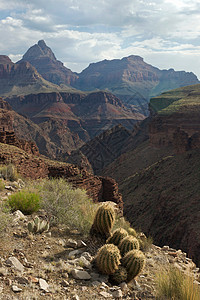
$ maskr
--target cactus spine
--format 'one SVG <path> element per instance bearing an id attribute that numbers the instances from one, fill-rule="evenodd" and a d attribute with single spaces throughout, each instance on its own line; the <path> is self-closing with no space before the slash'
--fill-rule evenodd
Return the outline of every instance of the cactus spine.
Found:
<path id="1" fill-rule="evenodd" d="M 144 254 L 139 250 L 132 250 L 128 252 L 122 260 L 122 265 L 126 268 L 128 275 L 127 280 L 128 282 L 135 278 L 143 269 L 145 265 L 145 261 L 146 261 Z"/>
<path id="2" fill-rule="evenodd" d="M 122 257 L 123 256 L 128 252 L 134 249 L 139 249 L 139 242 L 135 237 L 131 236 L 128 236 L 126 237 L 120 242 L 119 247 Z"/>
<path id="3" fill-rule="evenodd" d="M 114 224 L 115 218 L 115 213 L 113 207 L 108 203 L 104 203 L 106 204 L 101 205 L 97 211 L 97 212 L 94 219 L 93 226 L 92 226 L 95 231 L 106 237 L 109 237 L 111 233 L 112 228 Z"/>
<path id="4" fill-rule="evenodd" d="M 113 244 L 117 246 L 120 244 L 121 240 L 127 236 L 128 236 L 128 234 L 126 230 L 122 228 L 119 228 L 115 230 L 111 236 L 106 242 L 107 243 Z"/>
<path id="5" fill-rule="evenodd" d="M 29 232 L 34 233 L 41 233 L 45 231 L 48 231 L 49 229 L 49 224 L 48 222 L 44 220 L 40 220 L 40 218 L 36 216 L 34 220 L 30 221 L 28 224 L 28 228 Z"/>
<path id="6" fill-rule="evenodd" d="M 122 266 L 118 266 L 120 267 L 110 276 L 111 281 L 116 284 L 119 284 L 126 281 L 127 279 L 127 273 L 126 269 Z"/>
<path id="7" fill-rule="evenodd" d="M 120 261 L 121 257 L 119 249 L 115 245 L 111 244 L 107 244 L 103 246 L 102 246 L 99 250 L 96 257 L 96 264 L 100 272 L 104 274 L 108 274 L 109 275 L 114 273 L 118 268 L 120 264 Z"/>

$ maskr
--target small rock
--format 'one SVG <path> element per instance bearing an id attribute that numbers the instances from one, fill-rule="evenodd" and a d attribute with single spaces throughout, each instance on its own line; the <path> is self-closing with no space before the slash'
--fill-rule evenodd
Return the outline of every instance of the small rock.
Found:
<path id="1" fill-rule="evenodd" d="M 21 220 L 26 219 L 28 218 L 19 210 L 18 210 L 14 212 L 13 215 L 15 218 L 15 220 L 18 220 L 23 219 Z"/>
<path id="2" fill-rule="evenodd" d="M 47 282 L 45 281 L 47 280 L 45 280 L 41 278 L 40 277 L 39 282 L 40 289 L 44 290 L 45 292 L 49 292 L 48 288 L 49 290 L 49 286 Z"/>
<path id="3" fill-rule="evenodd" d="M 69 239 L 68 240 L 66 244 L 66 248 L 67 247 L 77 248 L 77 242 L 75 240 Z"/>
<path id="4" fill-rule="evenodd" d="M 80 250 L 75 250 L 71 251 L 68 255 L 68 258 L 72 258 L 77 255 L 80 254 Z"/>
<path id="5" fill-rule="evenodd" d="M 100 292 L 99 294 L 105 298 L 109 298 L 113 296 L 112 295 L 104 291 Z"/>
<path id="6" fill-rule="evenodd" d="M 89 273 L 85 271 L 82 271 L 75 269 L 73 270 L 72 270 L 71 274 L 75 279 L 86 280 L 90 280 L 91 278 L 90 274 Z"/>
<path id="7" fill-rule="evenodd" d="M 92 286 L 97 286 L 101 285 L 101 282 L 97 281 L 93 281 L 92 284 Z"/>
<path id="8" fill-rule="evenodd" d="M 51 235 L 51 232 L 48 232 L 44 234 L 48 237 L 51 237 L 52 233 Z"/>
<path id="9" fill-rule="evenodd" d="M 7 190 L 15 192 L 15 188 L 11 186 L 5 186 L 5 190 L 6 188 Z"/>
<path id="10" fill-rule="evenodd" d="M 116 298 L 122 298 L 123 296 L 121 289 L 119 289 L 113 292 L 112 293 L 113 297 Z"/>
<path id="11" fill-rule="evenodd" d="M 6 269 L 2 267 L 1 269 L 0 267 L 0 276 L 6 276 L 8 272 L 7 269 Z"/>
<path id="12" fill-rule="evenodd" d="M 22 289 L 15 285 L 11 285 L 13 286 L 11 287 L 13 292 L 21 292 L 22 290 Z"/>
<path id="13" fill-rule="evenodd" d="M 89 268 L 87 269 L 91 269 L 91 263 L 83 256 L 82 256 L 78 259 L 79 263 L 80 264 L 84 267 Z"/>
<path id="14" fill-rule="evenodd" d="M 165 251 L 169 251 L 170 247 L 165 245 L 166 246 L 163 246 L 161 250 Z"/>
<path id="15" fill-rule="evenodd" d="M 72 299 L 75 300 L 79 300 L 80 299 L 78 295 L 76 294 L 77 295 L 73 295 Z"/>
<path id="16" fill-rule="evenodd" d="M 86 259 L 90 262 L 91 262 L 93 258 L 90 254 L 91 253 L 85 252 L 83 252 L 81 256 L 84 257 L 86 258 L 84 259 Z"/>
<path id="17" fill-rule="evenodd" d="M 128 285 L 124 282 L 123 282 L 119 285 L 122 291 L 127 291 L 128 289 Z"/>
<path id="18" fill-rule="evenodd" d="M 29 284 L 29 282 L 27 278 L 18 276 L 18 277 L 15 278 L 16 281 L 21 284 L 25 285 Z"/>
<path id="19" fill-rule="evenodd" d="M 87 246 L 86 243 L 81 240 L 78 240 L 77 242 L 77 246 L 78 248 L 82 248 Z"/>
<path id="20" fill-rule="evenodd" d="M 30 275 L 28 278 L 29 281 L 33 283 L 38 283 L 39 281 L 39 279 Z"/>
<path id="21" fill-rule="evenodd" d="M 61 285 L 64 287 L 68 287 L 69 285 L 68 281 L 64 280 L 61 282 Z"/>
<path id="22" fill-rule="evenodd" d="M 19 261 L 16 257 L 9 257 L 6 262 L 8 265 L 12 266 L 19 271 L 22 272 L 24 271 L 24 267 Z"/>

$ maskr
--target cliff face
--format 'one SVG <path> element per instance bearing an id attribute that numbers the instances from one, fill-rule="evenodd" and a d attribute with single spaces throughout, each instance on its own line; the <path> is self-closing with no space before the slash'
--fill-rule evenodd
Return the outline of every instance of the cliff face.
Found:
<path id="1" fill-rule="evenodd" d="M 188 150 L 197 149 L 199 148 L 200 144 L 199 136 L 200 132 L 200 121 L 199 123 L 200 115 L 200 84 L 195 86 L 189 86 L 185 88 L 176 90 L 162 94 L 161 96 L 154 98 L 150 101 L 150 106 L 152 115 L 151 120 L 149 127 L 149 132 L 150 144 L 154 147 L 160 148 L 163 147 L 172 146 L 177 153 L 182 153 Z"/>
<path id="2" fill-rule="evenodd" d="M 131 129 L 135 123 L 144 118 L 144 116 L 134 114 L 124 106 L 120 100 L 112 94 L 103 92 L 98 92 L 89 94 L 79 93 L 58 93 L 43 93 L 16 97 L 6 98 L 6 100 L 12 107 L 15 111 L 32 120 L 44 132 L 44 136 L 48 136 L 51 142 L 58 147 L 57 157 L 63 155 L 67 152 L 74 150 L 83 145 L 83 143 L 103 132 L 105 130 L 117 124 L 123 124 L 126 128 Z M 44 145 L 37 138 L 37 141 L 33 135 L 32 139 L 36 141 L 40 149 L 41 153 L 45 154 L 43 149 Z M 16 129 L 19 134 L 23 135 L 23 130 L 19 130 L 19 122 Z M 46 148 L 46 156 L 48 150 Z"/>

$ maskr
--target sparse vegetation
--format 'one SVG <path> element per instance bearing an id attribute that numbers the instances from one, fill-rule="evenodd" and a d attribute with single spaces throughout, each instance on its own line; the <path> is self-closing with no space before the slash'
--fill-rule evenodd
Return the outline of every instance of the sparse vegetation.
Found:
<path id="1" fill-rule="evenodd" d="M 164 270 L 157 274 L 156 280 L 157 284 L 157 299 L 162 300 L 199 300 L 200 298 L 200 290 L 197 285 L 194 284 L 193 279 L 193 278 L 188 276 L 176 268 L 171 266 L 168 270 Z"/>
<path id="2" fill-rule="evenodd" d="M 6 180 L 15 181 L 19 178 L 19 174 L 17 172 L 16 168 L 11 164 L 7 165 L 7 166 L 5 165 L 0 167 L 0 177 L 1 177 Z"/>
<path id="3" fill-rule="evenodd" d="M 4 180 L 0 180 L 0 191 L 3 191 L 5 187 L 5 185 L 3 181 Z"/>
<path id="4" fill-rule="evenodd" d="M 58 223 L 67 225 L 70 228 L 75 228 L 79 230 L 82 234 L 88 234 L 93 221 L 96 210 L 96 205 L 88 197 L 85 191 L 80 189 L 76 189 L 71 186 L 65 179 L 59 178 L 60 179 L 43 180 L 33 188 L 37 188 L 42 200 L 41 205 L 47 213 L 50 219 L 56 224 Z"/>
<path id="5" fill-rule="evenodd" d="M 5 209 L 6 208 L 1 205 L 0 208 L 0 236 L 1 236 L 8 225 L 10 221 L 10 217 L 8 213 Z"/>
<path id="6" fill-rule="evenodd" d="M 24 190 L 23 190 L 9 196 L 8 200 L 8 204 L 12 212 L 13 211 L 19 210 L 23 213 L 27 215 L 31 214 L 39 210 L 40 206 L 40 198 L 38 194 L 29 192 L 30 191 Z"/>

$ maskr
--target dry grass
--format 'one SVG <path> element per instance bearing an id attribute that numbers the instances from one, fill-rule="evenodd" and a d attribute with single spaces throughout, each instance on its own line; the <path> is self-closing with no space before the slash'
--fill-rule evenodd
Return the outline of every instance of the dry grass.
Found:
<path id="1" fill-rule="evenodd" d="M 159 272 L 156 277 L 157 289 L 157 299 L 162 300 L 199 300 L 200 298 L 200 291 L 198 287 L 194 284 L 193 280 L 194 279 L 189 276 L 188 276 L 176 268 L 175 267 L 171 267 L 167 270 Z"/>

